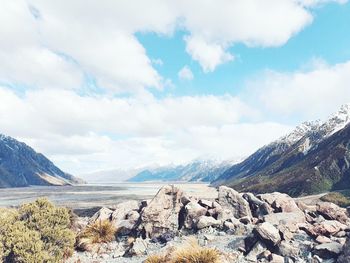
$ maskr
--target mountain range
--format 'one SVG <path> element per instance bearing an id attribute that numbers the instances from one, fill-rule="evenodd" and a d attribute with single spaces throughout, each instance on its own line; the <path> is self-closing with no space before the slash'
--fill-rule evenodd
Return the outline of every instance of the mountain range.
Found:
<path id="1" fill-rule="evenodd" d="M 79 183 L 82 183 L 83 181 L 69 174 L 62 171 L 57 167 L 47 158 L 42 154 L 38 153 L 24 143 L 7 136 L 0 134 L 0 187 L 22 187 L 36 185 L 44 186 L 45 185 L 67 185 Z"/>
<path id="2" fill-rule="evenodd" d="M 342 106 L 340 110 L 324 122 L 317 121 L 313 122 L 306 122 L 299 126 L 291 133 L 259 149 L 242 162 L 234 165 L 228 169 L 212 183 L 214 186 L 221 185 L 228 185 L 240 191 L 251 191 L 257 193 L 277 191 L 284 192 L 294 196 L 318 193 L 326 191 L 335 190 L 346 189 L 350 188 L 350 116 L 350 104 Z"/>
<path id="3" fill-rule="evenodd" d="M 152 168 L 145 169 L 141 171 L 136 175 L 128 180 L 130 182 L 160 181 L 172 181 L 195 182 L 212 182 L 225 171 L 230 167 L 231 167 L 233 162 L 229 161 L 224 162 L 212 160 L 196 160 L 184 165 L 175 165 Z"/>

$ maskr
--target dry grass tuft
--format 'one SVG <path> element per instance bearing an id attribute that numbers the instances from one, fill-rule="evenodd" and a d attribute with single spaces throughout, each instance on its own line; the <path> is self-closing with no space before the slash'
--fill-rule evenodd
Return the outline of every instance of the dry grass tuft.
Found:
<path id="1" fill-rule="evenodd" d="M 152 255 L 148 257 L 144 263 L 167 263 L 167 261 L 166 256 L 156 255 Z"/>
<path id="2" fill-rule="evenodd" d="M 220 253 L 217 249 L 201 247 L 195 238 L 189 238 L 182 247 L 176 248 L 168 253 L 168 254 L 163 256 L 157 255 L 150 256 L 145 262 L 148 263 L 220 263 Z"/>
<path id="3" fill-rule="evenodd" d="M 91 225 L 88 225 L 79 236 L 79 238 L 83 239 L 87 239 L 89 240 L 91 244 L 102 243 L 107 243 L 112 241 L 115 239 L 116 229 L 112 223 L 110 221 L 106 220 L 102 221 L 100 220 Z"/>

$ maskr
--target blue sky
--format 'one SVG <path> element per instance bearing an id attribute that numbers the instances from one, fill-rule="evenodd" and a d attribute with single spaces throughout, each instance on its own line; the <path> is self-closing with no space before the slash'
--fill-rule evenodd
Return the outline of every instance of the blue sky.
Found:
<path id="1" fill-rule="evenodd" d="M 346 0 L 181 0 L 177 1 L 167 0 L 108 0 L 90 1 L 88 6 L 84 0 L 67 1 L 20 0 L 16 1 L 0 1 L 0 132 L 25 142 L 49 157 L 63 169 L 74 174 L 113 169 L 127 169 L 152 165 L 183 164 L 195 159 L 235 160 L 248 155 L 260 147 L 288 133 L 297 125 L 306 120 L 324 119 L 350 100 L 350 3 Z"/>
<path id="2" fill-rule="evenodd" d="M 146 49 L 150 58 L 163 60 L 163 65 L 155 66 L 162 76 L 171 79 L 176 88 L 166 90 L 162 92 L 154 92 L 158 96 L 166 96 L 170 94 L 176 96 L 206 94 L 222 95 L 228 93 L 237 95 L 244 86 L 246 80 L 259 74 L 266 69 L 281 71 L 290 71 L 307 70 L 313 60 L 320 59 L 330 64 L 342 63 L 350 59 L 350 2 L 343 5 L 331 3 L 312 10 L 314 21 L 290 39 L 286 44 L 279 47 L 248 47 L 240 42 L 229 49 L 237 58 L 233 61 L 218 67 L 214 72 L 204 73 L 199 64 L 194 61 L 186 51 L 185 43 L 183 39 L 187 32 L 179 31 L 170 36 L 153 33 L 138 33 L 137 37 Z M 194 74 L 194 79 L 190 81 L 180 80 L 177 76 L 178 72 L 184 65 L 188 65 Z"/>

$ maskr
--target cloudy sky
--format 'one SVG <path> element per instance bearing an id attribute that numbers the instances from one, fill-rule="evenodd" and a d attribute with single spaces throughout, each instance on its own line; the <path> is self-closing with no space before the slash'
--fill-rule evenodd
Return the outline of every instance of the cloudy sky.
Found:
<path id="1" fill-rule="evenodd" d="M 155 164 L 183 163 L 198 158 L 233 159 L 247 155 L 259 147 L 285 134 L 301 121 L 324 118 L 350 99 L 350 4 L 345 0 L 149 0 L 142 1 L 127 0 L 0 0 L 0 132 L 24 141 L 49 157 L 64 170 L 77 174 L 109 169 L 138 167 Z"/>

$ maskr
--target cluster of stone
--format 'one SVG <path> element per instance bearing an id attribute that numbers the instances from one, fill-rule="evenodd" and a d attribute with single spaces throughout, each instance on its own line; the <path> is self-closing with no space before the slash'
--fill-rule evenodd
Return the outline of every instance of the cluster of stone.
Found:
<path id="1" fill-rule="evenodd" d="M 197 199 L 186 194 L 179 188 L 170 185 L 162 187 L 152 200 L 140 202 L 130 201 L 119 204 L 111 209 L 103 208 L 99 211 L 89 220 L 88 224 L 101 220 L 110 220 L 116 227 L 119 240 L 130 240 L 122 246 L 118 246 L 117 256 L 136 256 L 149 254 L 153 243 L 157 243 L 165 246 L 173 240 L 183 236 L 198 235 L 210 229 L 221 235 L 225 235 L 225 239 L 230 241 L 225 247 L 225 252 L 231 251 L 238 256 L 226 262 L 272 262 L 276 263 L 293 262 L 336 262 L 343 263 L 350 262 L 350 240 L 347 235 L 350 230 L 350 219 L 347 210 L 332 203 L 322 202 L 315 205 L 307 205 L 290 197 L 286 194 L 276 192 L 272 193 L 256 195 L 249 193 L 240 193 L 231 188 L 223 186 L 219 187 L 217 198 L 213 200 Z M 206 238 L 215 244 L 215 235 L 211 237 L 207 235 Z"/>

